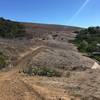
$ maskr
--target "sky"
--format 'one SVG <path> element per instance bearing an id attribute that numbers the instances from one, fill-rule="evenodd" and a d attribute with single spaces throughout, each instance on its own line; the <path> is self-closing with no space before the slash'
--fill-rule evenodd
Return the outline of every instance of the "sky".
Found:
<path id="1" fill-rule="evenodd" d="M 13 20 L 17 21 L 26 22 L 41 23 L 54 24 L 58 24 L 74 26 L 84 27 L 95 26 L 100 26 L 100 0 L 0 0 L 0 17 L 2 17 Z"/>

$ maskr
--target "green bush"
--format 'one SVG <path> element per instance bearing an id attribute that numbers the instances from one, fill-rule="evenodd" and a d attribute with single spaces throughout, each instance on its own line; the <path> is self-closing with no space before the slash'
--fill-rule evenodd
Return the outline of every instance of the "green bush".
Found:
<path id="1" fill-rule="evenodd" d="M 6 68 L 6 63 L 7 57 L 3 55 L 4 54 L 0 52 L 0 69 L 4 68 L 5 66 Z"/>
<path id="2" fill-rule="evenodd" d="M 100 44 L 100 27 L 96 26 L 98 27 L 90 27 L 86 29 L 81 30 L 79 33 L 79 35 L 78 33 L 74 42 L 78 48 L 79 51 L 82 52 L 86 53 L 93 56 L 91 57 L 94 58 L 99 61 L 100 61 L 100 55 L 98 54 L 99 55 L 92 55 L 92 54 L 94 53 L 92 52 L 100 52 L 100 46 L 97 46 L 97 44 Z"/>
<path id="3" fill-rule="evenodd" d="M 94 58 L 100 62 L 100 55 L 93 55 L 93 59 Z"/>
<path id="4" fill-rule="evenodd" d="M 82 52 L 86 52 L 86 51 L 88 48 L 88 42 L 84 40 L 83 41 L 79 43 L 78 49 Z"/>
<path id="5" fill-rule="evenodd" d="M 35 75 L 43 76 L 54 77 L 52 76 L 60 77 L 61 75 L 61 73 L 60 72 L 53 69 L 54 68 L 41 67 L 30 67 L 27 73 L 30 75 L 34 74 Z"/>
<path id="6" fill-rule="evenodd" d="M 74 33 L 79 33 L 79 31 L 74 31 Z"/>

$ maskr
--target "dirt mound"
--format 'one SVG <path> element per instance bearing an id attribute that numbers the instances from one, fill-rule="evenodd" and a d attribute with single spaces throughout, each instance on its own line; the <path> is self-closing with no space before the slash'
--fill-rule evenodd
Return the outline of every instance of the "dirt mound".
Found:
<path id="1" fill-rule="evenodd" d="M 67 51 L 65 50 L 51 49 L 47 49 L 45 50 L 40 52 L 35 56 L 33 58 L 31 62 L 31 63 L 33 66 L 48 67 L 46 66 L 50 67 L 62 69 L 67 70 L 84 70 L 92 67 L 94 63 L 94 61 L 86 57 L 83 57 L 81 54 L 74 51 L 67 50 Z"/>

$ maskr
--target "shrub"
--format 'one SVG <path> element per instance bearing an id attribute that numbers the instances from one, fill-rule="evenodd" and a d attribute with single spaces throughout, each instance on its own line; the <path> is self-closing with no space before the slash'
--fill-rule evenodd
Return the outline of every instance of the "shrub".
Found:
<path id="1" fill-rule="evenodd" d="M 6 65 L 6 58 L 7 60 L 6 56 L 2 55 L 4 54 L 0 52 L 0 69 L 4 68 Z"/>
<path id="2" fill-rule="evenodd" d="M 53 69 L 54 68 L 42 67 L 30 67 L 27 73 L 30 75 L 34 74 L 35 75 L 43 76 L 54 77 L 52 76 L 60 77 L 61 75 L 62 74 L 58 71 Z"/>
<path id="3" fill-rule="evenodd" d="M 84 40 L 79 44 L 78 49 L 82 52 L 86 52 L 88 47 L 88 42 Z"/>
<path id="4" fill-rule="evenodd" d="M 93 59 L 94 58 L 100 62 L 100 55 L 93 55 Z"/>
<path id="5" fill-rule="evenodd" d="M 89 27 L 89 28 L 81 30 L 79 33 L 79 35 L 78 33 L 74 42 L 78 48 L 79 51 L 87 53 L 87 54 L 92 56 L 92 58 L 94 58 L 99 61 L 100 61 L 100 54 L 97 55 L 92 55 L 93 54 L 93 52 L 100 52 L 100 46 L 97 46 L 97 44 L 100 44 L 100 27 Z"/>
<path id="6" fill-rule="evenodd" d="M 25 31 L 23 25 L 19 24 L 21 23 L 11 21 L 9 20 L 5 20 L 4 18 L 0 18 L 0 37 L 7 38 L 12 38 L 21 37 L 25 35 Z"/>
<path id="7" fill-rule="evenodd" d="M 79 31 L 74 31 L 74 33 L 79 33 Z"/>

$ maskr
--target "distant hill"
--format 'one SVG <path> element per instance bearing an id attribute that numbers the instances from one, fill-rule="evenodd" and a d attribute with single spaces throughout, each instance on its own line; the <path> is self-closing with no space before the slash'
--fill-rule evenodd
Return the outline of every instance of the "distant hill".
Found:
<path id="1" fill-rule="evenodd" d="M 24 28 L 20 23 L 8 20 L 4 19 L 5 18 L 0 18 L 0 37 L 7 38 L 12 38 L 23 37 L 25 34 Z"/>
<path id="2" fill-rule="evenodd" d="M 0 20 L 0 37 L 7 38 L 11 38 L 26 37 L 32 37 L 32 34 L 30 33 L 37 32 L 50 32 L 54 31 L 58 32 L 56 31 L 60 32 L 58 31 L 65 32 L 74 32 L 76 29 L 76 31 L 82 29 L 78 27 L 69 26 L 52 24 L 46 24 L 32 23 L 27 23 L 17 22 L 6 19 L 5 19 L 1 17 Z"/>

